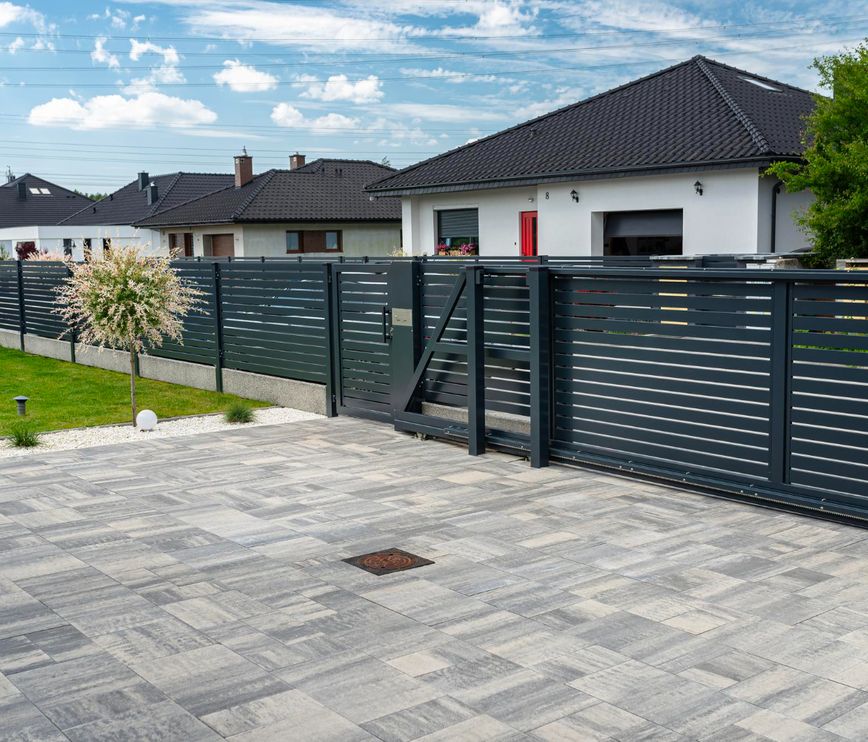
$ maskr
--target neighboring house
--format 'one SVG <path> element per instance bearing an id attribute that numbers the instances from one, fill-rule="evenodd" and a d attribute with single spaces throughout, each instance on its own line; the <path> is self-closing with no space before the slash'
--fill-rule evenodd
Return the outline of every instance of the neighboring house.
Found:
<path id="1" fill-rule="evenodd" d="M 813 108 L 813 97 L 806 91 L 698 56 L 690 60 L 438 156 L 402 170 L 367 187 L 372 195 L 402 197 L 404 248 L 413 255 L 432 254 L 441 245 L 495 255 L 525 254 L 584 255 L 751 253 L 785 252 L 804 246 L 808 240 L 795 226 L 791 214 L 812 201 L 809 193 L 787 194 L 763 170 L 774 160 L 800 160 L 805 117 Z"/>
<path id="2" fill-rule="evenodd" d="M 364 191 L 365 185 L 395 172 L 392 168 L 367 161 L 322 158 L 305 165 L 303 154 L 291 156 L 289 170 L 272 169 L 254 176 L 252 158 L 245 153 L 235 157 L 235 180 L 222 189 L 134 222 L 139 229 L 160 230 L 162 251 L 182 252 L 198 256 L 281 256 L 303 254 L 387 255 L 401 247 L 401 207 L 399 200 L 374 198 Z"/>
<path id="3" fill-rule="evenodd" d="M 17 178 L 10 175 L 0 187 L 0 247 L 11 258 L 17 257 L 16 247 L 32 245 L 36 250 L 61 253 L 63 249 L 63 231 L 56 227 L 57 222 L 93 202 L 87 197 L 28 173 Z"/>
<path id="4" fill-rule="evenodd" d="M 97 202 L 88 202 L 87 206 L 66 217 L 59 224 L 68 245 L 72 247 L 74 259 L 81 260 L 88 252 L 96 258 L 113 245 L 136 245 L 148 254 L 168 254 L 161 247 L 159 232 L 132 226 L 136 222 L 195 198 L 225 187 L 233 182 L 232 174 L 195 173 L 177 172 L 153 176 L 141 171 L 135 180 Z"/>

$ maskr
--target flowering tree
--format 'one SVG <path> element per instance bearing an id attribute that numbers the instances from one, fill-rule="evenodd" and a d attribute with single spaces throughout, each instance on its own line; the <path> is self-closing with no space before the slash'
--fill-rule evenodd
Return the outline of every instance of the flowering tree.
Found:
<path id="1" fill-rule="evenodd" d="M 147 346 L 160 347 L 165 337 L 181 342 L 182 318 L 198 303 L 201 292 L 183 283 L 167 260 L 142 256 L 135 247 L 112 249 L 101 259 L 86 263 L 70 264 L 71 275 L 58 290 L 59 313 L 70 327 L 75 328 L 82 343 L 125 350 L 129 352 L 131 405 L 133 425 L 137 414 L 135 374 L 136 355 L 144 352 Z"/>

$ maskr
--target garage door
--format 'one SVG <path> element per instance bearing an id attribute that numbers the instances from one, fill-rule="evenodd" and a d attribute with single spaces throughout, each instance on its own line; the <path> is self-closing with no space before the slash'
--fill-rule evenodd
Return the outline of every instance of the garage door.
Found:
<path id="1" fill-rule="evenodd" d="M 234 243 L 234 234 L 216 234 L 211 236 L 211 255 L 217 257 L 235 256 Z"/>

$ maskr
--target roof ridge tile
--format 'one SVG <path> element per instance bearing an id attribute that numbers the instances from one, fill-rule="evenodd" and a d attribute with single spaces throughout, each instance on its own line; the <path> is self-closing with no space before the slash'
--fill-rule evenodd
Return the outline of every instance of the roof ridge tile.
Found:
<path id="1" fill-rule="evenodd" d="M 759 128 L 741 108 L 714 74 L 705 57 L 698 56 L 694 58 L 696 64 L 730 109 L 738 120 L 744 127 L 762 154 L 772 152 L 771 145 Z"/>
<path id="2" fill-rule="evenodd" d="M 256 188 L 251 190 L 251 192 L 232 213 L 232 221 L 238 219 L 253 201 L 261 192 L 266 185 L 272 180 L 276 173 L 276 169 L 271 169 L 260 175 L 261 181 Z"/>

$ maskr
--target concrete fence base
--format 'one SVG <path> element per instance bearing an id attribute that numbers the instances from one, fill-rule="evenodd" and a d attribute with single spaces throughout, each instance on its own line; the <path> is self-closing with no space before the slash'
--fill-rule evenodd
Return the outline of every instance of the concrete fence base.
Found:
<path id="1" fill-rule="evenodd" d="M 223 369 L 224 392 L 251 399 L 269 402 L 286 407 L 324 415 L 326 411 L 326 394 L 325 385 L 229 369 Z M 139 360 L 140 377 L 214 391 L 216 387 L 216 372 L 214 367 L 143 354 Z M 129 373 L 129 355 L 125 352 L 98 348 L 76 343 L 75 363 L 125 373 Z M 73 361 L 71 343 L 67 340 L 58 340 L 25 334 L 25 352 L 66 361 Z M 20 334 L 15 331 L 0 329 L 0 347 L 20 349 Z"/>

